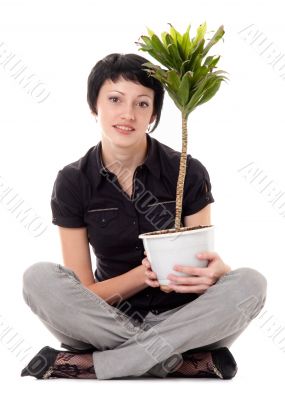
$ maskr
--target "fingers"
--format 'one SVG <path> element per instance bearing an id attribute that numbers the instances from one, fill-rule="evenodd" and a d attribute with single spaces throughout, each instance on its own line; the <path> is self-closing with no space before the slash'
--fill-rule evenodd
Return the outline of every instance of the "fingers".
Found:
<path id="1" fill-rule="evenodd" d="M 145 283 L 152 287 L 159 287 L 160 285 L 157 279 L 157 276 L 155 272 L 151 270 L 151 265 L 146 256 L 142 261 L 142 263 L 146 269 L 145 272 L 146 278 Z"/>
<path id="2" fill-rule="evenodd" d="M 159 282 L 156 280 L 146 279 L 145 282 L 146 283 L 150 286 L 154 288 L 156 288 L 160 286 Z"/>
<path id="3" fill-rule="evenodd" d="M 147 257 L 146 257 L 142 260 L 142 264 L 146 267 L 145 274 L 147 278 L 146 277 L 145 283 L 146 283 L 150 286 L 155 288 L 160 287 L 162 291 L 168 293 L 174 290 L 172 289 L 167 286 L 161 286 L 157 279 L 157 276 L 155 272 L 153 271 L 152 271 L 150 262 L 149 262 Z M 145 256 L 146 255 L 146 251 L 144 251 Z"/>
<path id="4" fill-rule="evenodd" d="M 157 280 L 157 276 L 156 273 L 150 270 L 146 270 L 145 273 L 145 274 L 147 277 L 148 278 L 153 280 Z"/>
<path id="5" fill-rule="evenodd" d="M 151 265 L 147 258 L 145 258 L 142 260 L 142 264 L 146 267 L 147 271 L 146 269 L 146 274 L 150 277 L 154 279 L 157 279 L 156 273 L 151 269 Z"/>
<path id="6" fill-rule="evenodd" d="M 200 252 L 198 258 L 200 259 L 204 259 L 213 260 L 217 258 L 220 258 L 217 252 L 213 252 L 205 251 L 204 252 Z"/>
<path id="7" fill-rule="evenodd" d="M 142 264 L 146 267 L 149 268 L 150 266 L 150 264 L 147 258 L 145 258 L 142 260 Z"/>
<path id="8" fill-rule="evenodd" d="M 205 277 L 209 276 L 209 268 L 204 268 L 196 267 L 175 265 L 173 269 L 175 271 L 183 272 L 184 273 L 197 277 Z"/>
<path id="9" fill-rule="evenodd" d="M 177 284 L 179 285 L 171 284 L 170 283 L 169 287 L 176 291 L 174 292 L 181 293 L 193 293 L 202 294 L 206 292 L 206 290 L 210 287 L 207 285 L 194 285 L 196 286 L 183 285 Z"/>

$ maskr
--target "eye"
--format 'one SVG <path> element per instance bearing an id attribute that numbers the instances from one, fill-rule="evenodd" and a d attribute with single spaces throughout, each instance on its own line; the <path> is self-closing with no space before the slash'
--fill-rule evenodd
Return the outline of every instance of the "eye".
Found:
<path id="1" fill-rule="evenodd" d="M 116 103 L 119 99 L 118 97 L 114 96 L 110 97 L 109 96 L 109 101 L 110 99 L 112 103 Z"/>
<path id="2" fill-rule="evenodd" d="M 143 108 L 145 108 L 149 107 L 149 104 L 146 102 L 143 101 L 138 104 Z"/>

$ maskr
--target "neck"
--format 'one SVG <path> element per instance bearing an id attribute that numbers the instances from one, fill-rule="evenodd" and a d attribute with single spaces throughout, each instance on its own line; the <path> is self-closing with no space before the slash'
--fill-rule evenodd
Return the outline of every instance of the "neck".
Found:
<path id="1" fill-rule="evenodd" d="M 101 142 L 102 146 L 102 161 L 105 167 L 112 172 L 117 175 L 120 170 L 128 171 L 133 174 L 137 167 L 143 163 L 146 157 L 147 153 L 147 137 L 145 136 L 144 140 L 137 145 L 131 148 L 118 148 L 102 138 Z"/>

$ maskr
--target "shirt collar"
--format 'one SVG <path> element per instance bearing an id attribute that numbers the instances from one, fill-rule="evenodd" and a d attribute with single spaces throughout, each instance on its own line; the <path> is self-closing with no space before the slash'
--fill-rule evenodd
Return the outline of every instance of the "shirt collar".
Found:
<path id="1" fill-rule="evenodd" d="M 158 179 L 160 178 L 160 162 L 158 152 L 158 141 L 147 134 L 147 155 L 145 161 L 140 165 L 147 167 L 150 173 Z M 95 177 L 96 178 L 95 183 L 96 188 L 98 187 L 102 179 L 104 179 L 107 174 L 113 174 L 104 166 L 102 158 L 102 142 L 100 141 L 94 148 L 94 155 L 96 160 Z"/>

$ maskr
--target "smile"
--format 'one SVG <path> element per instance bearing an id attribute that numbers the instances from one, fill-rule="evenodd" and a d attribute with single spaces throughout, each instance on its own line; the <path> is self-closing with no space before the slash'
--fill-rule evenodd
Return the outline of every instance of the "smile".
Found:
<path id="1" fill-rule="evenodd" d="M 115 125 L 114 127 L 121 130 L 128 131 L 133 131 L 134 129 L 130 127 L 119 125 Z"/>

